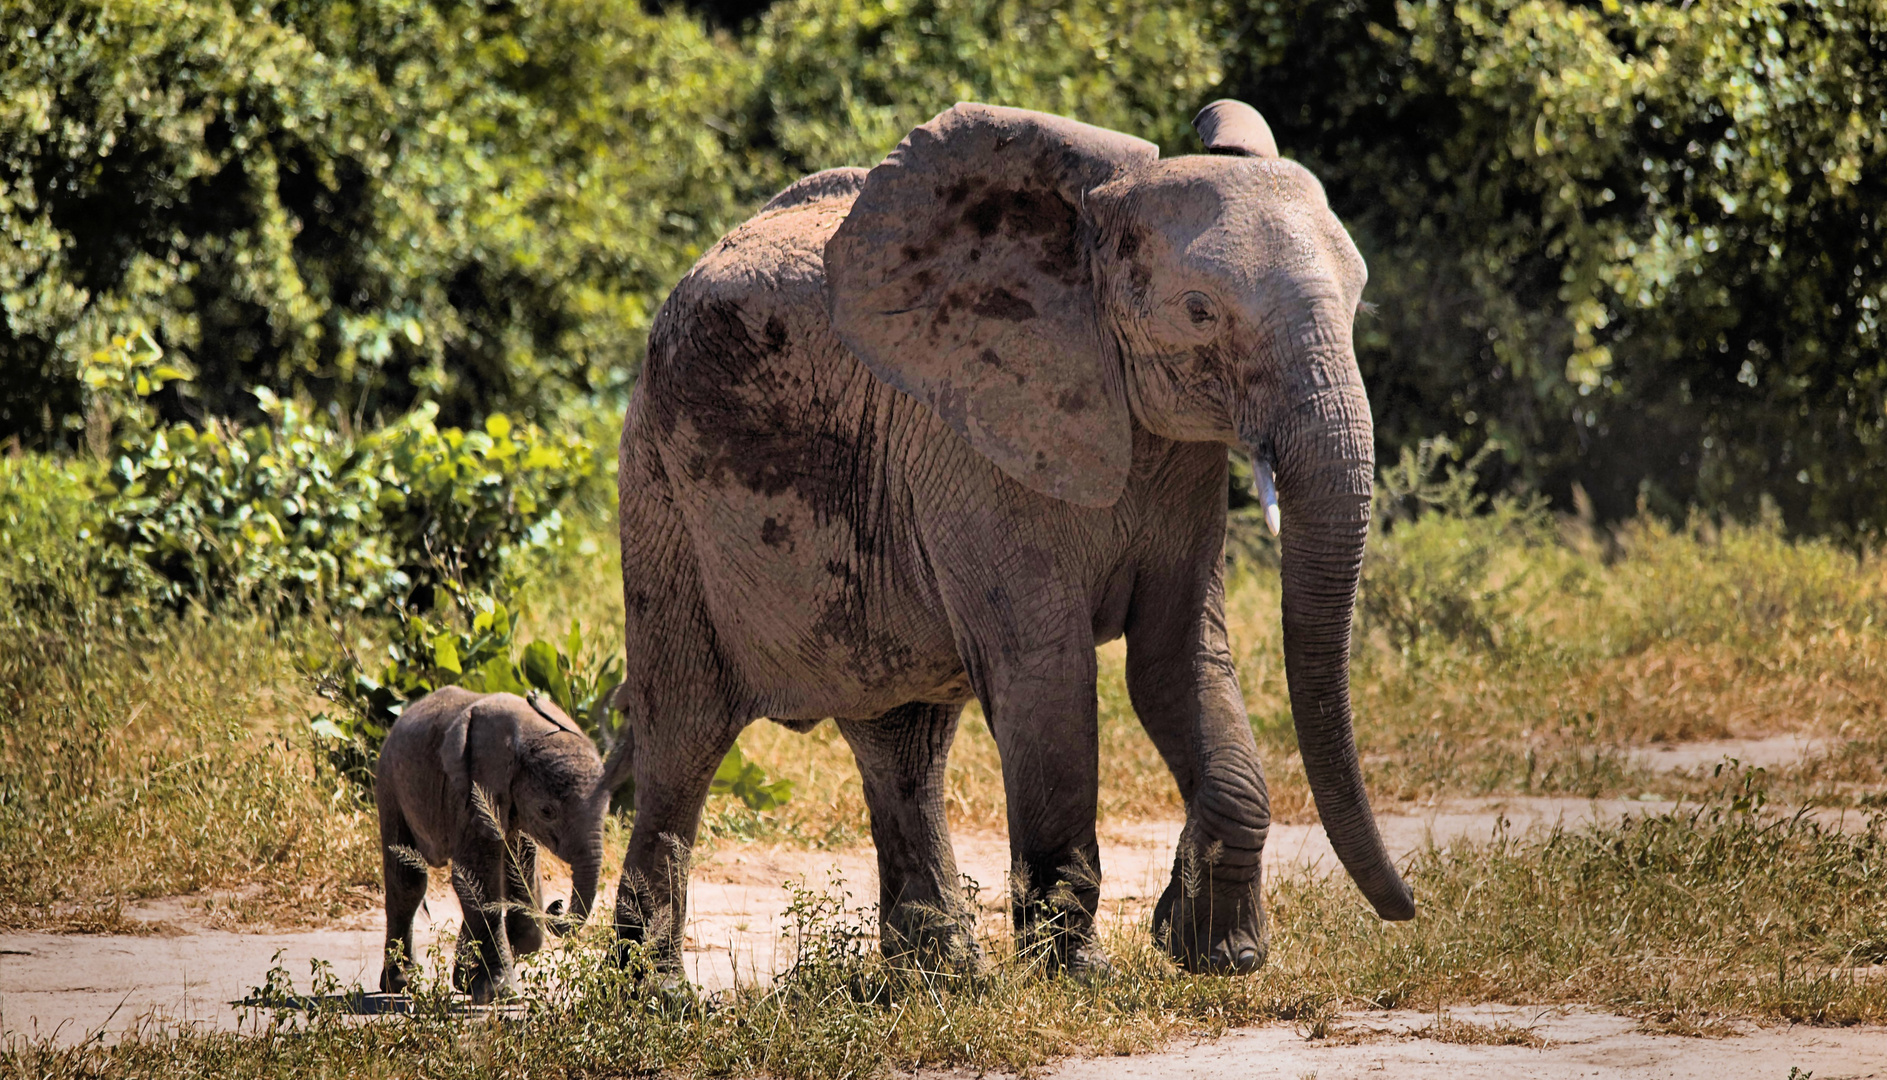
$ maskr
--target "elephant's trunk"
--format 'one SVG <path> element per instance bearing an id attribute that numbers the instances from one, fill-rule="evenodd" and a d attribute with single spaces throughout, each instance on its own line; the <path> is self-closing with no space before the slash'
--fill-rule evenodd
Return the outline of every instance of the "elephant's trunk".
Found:
<path id="1" fill-rule="evenodd" d="M 1253 452 L 1273 458 L 1281 516 L 1282 608 L 1286 670 L 1294 721 L 1308 781 L 1332 847 L 1364 895 L 1384 920 L 1407 920 L 1415 915 L 1414 899 L 1383 846 L 1365 790 L 1352 728 L 1349 671 L 1352 623 L 1369 520 L 1373 471 L 1373 431 L 1370 410 L 1353 359 L 1347 354 L 1306 364 L 1311 385 L 1290 398 L 1289 412 L 1275 418 L 1269 443 Z"/>
<path id="2" fill-rule="evenodd" d="M 593 907 L 603 856 L 603 840 L 600 826 L 593 835 L 587 838 L 571 864 L 572 878 L 572 894 L 568 914 L 570 929 L 581 928 Z"/>

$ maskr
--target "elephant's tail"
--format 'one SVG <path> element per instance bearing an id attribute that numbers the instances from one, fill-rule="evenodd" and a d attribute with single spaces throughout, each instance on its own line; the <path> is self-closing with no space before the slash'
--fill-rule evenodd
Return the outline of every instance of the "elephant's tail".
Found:
<path id="1" fill-rule="evenodd" d="M 626 716 L 616 723 L 613 732 L 608 721 L 609 713 L 622 711 L 622 700 L 625 684 L 620 684 L 600 701 L 599 715 L 595 717 L 597 730 L 601 733 L 608 753 L 597 789 L 612 795 L 630 779 L 634 766 L 634 731 Z"/>

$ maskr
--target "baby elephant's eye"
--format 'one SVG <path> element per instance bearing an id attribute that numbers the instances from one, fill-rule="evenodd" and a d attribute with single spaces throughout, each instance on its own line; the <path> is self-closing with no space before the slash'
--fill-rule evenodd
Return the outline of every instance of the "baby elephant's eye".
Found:
<path id="1" fill-rule="evenodd" d="M 1205 326 L 1217 320 L 1210 300 L 1199 292 L 1189 292 L 1184 298 L 1184 306 L 1190 321 L 1196 326 Z"/>

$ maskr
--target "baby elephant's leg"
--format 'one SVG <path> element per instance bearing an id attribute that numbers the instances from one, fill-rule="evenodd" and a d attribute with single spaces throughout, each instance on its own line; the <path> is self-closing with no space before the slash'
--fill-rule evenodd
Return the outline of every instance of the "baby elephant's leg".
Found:
<path id="1" fill-rule="evenodd" d="M 543 944 L 543 921 L 538 874 L 538 848 L 530 836 L 520 831 L 506 849 L 507 905 L 505 924 L 509 944 L 515 956 L 529 955 L 541 949 Z"/>
<path id="2" fill-rule="evenodd" d="M 514 992 L 515 976 L 513 959 L 506 932 L 506 859 L 502 833 L 475 825 L 467 829 L 453 860 L 452 879 L 461 906 L 464 922 L 459 941 L 461 950 L 455 962 L 455 985 L 470 994 L 475 1004 L 485 1004 Z"/>
<path id="3" fill-rule="evenodd" d="M 413 836 L 397 806 L 383 803 L 380 809 L 380 821 L 386 908 L 386 932 L 384 965 L 379 988 L 386 993 L 404 993 L 412 973 L 417 967 L 414 951 L 413 919 L 424 898 L 427 885 L 427 869 L 415 849 Z"/>

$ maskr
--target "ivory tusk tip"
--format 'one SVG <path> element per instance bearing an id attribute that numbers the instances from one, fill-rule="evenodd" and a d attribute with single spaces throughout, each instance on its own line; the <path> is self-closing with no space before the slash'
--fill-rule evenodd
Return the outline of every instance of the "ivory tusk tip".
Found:
<path id="1" fill-rule="evenodd" d="M 1281 515 L 1278 507 L 1275 503 L 1264 507 L 1264 517 L 1265 523 L 1272 536 L 1276 537 L 1280 534 L 1281 524 Z"/>

